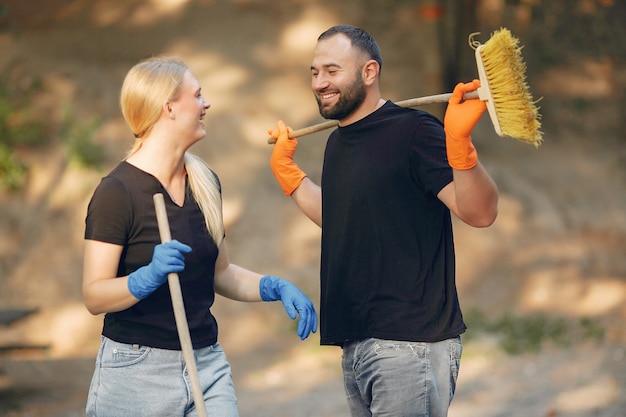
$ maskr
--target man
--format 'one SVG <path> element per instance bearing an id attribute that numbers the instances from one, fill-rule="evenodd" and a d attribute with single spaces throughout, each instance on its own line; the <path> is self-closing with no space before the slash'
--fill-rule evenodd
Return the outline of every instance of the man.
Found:
<path id="1" fill-rule="evenodd" d="M 459 305 L 455 282 L 455 264 L 451 212 L 470 226 L 487 227 L 493 223 L 497 215 L 498 188 L 479 162 L 470 134 L 486 107 L 479 99 L 463 100 L 463 94 L 479 87 L 479 81 L 457 85 L 449 102 L 443 124 L 433 116 L 420 110 L 402 108 L 381 98 L 379 83 L 382 60 L 378 46 L 370 34 L 357 27 L 340 25 L 329 29 L 318 38 L 311 67 L 312 86 L 322 117 L 338 120 L 339 127 L 331 133 L 325 150 L 321 187 L 310 180 L 292 160 L 298 141 L 288 137 L 290 129 L 281 121 L 270 134 L 277 139 L 270 162 L 272 170 L 283 190 L 311 220 L 322 227 L 321 280 L 321 345 L 341 345 L 345 388 L 352 416 L 446 416 L 454 392 L 462 348 L 459 335 L 466 330 Z"/>

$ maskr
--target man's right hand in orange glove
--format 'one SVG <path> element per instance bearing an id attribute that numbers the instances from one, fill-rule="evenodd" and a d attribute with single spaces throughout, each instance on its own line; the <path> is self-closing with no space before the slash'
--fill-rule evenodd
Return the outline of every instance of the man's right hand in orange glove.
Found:
<path id="1" fill-rule="evenodd" d="M 272 171 L 284 193 L 289 197 L 299 187 L 306 175 L 293 160 L 298 143 L 297 138 L 289 138 L 289 133 L 293 130 L 287 127 L 283 121 L 279 120 L 277 124 L 277 129 L 272 129 L 268 130 L 269 135 L 276 140 L 270 160 L 270 166 Z"/>

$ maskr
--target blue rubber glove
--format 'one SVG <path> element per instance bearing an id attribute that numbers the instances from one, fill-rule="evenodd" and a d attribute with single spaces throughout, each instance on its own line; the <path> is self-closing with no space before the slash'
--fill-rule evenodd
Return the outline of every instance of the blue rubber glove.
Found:
<path id="1" fill-rule="evenodd" d="M 260 294 L 263 301 L 272 301 L 281 300 L 284 307 L 289 317 L 293 320 L 296 318 L 296 310 L 300 317 L 298 324 L 298 334 L 302 341 L 307 338 L 311 332 L 315 333 L 317 330 L 317 316 L 313 304 L 310 300 L 298 287 L 286 280 L 273 276 L 263 276 L 260 282 Z"/>
<path id="2" fill-rule="evenodd" d="M 138 269 L 130 274 L 128 278 L 128 289 L 134 297 L 141 300 L 147 297 L 165 282 L 169 273 L 179 272 L 183 271 L 185 266 L 184 257 L 184 253 L 190 253 L 192 248 L 176 240 L 172 240 L 168 242 L 156 245 L 153 252 L 152 260 L 149 264 Z"/>

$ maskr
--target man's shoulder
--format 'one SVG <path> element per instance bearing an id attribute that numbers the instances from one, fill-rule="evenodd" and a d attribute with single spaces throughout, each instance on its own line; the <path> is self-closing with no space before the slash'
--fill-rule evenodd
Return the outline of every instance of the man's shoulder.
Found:
<path id="1" fill-rule="evenodd" d="M 402 107 L 390 101 L 388 101 L 385 106 L 386 107 L 385 111 L 388 118 L 396 122 L 403 121 L 410 123 L 412 125 L 420 125 L 429 126 L 433 128 L 439 128 L 443 126 L 443 124 L 440 119 L 433 114 L 421 109 L 406 107 Z"/>

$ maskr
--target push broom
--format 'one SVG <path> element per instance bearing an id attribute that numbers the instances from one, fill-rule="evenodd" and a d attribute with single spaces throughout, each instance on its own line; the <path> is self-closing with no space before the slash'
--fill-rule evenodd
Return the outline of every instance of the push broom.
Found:
<path id="1" fill-rule="evenodd" d="M 464 95 L 465 99 L 478 98 L 486 103 L 487 109 L 495 131 L 500 137 L 507 136 L 538 147 L 542 141 L 542 133 L 540 129 L 540 115 L 528 87 L 525 76 L 526 66 L 522 58 L 518 39 L 513 36 L 507 28 L 501 28 L 493 33 L 488 41 L 483 44 L 473 39 L 475 34 L 470 35 L 469 40 L 470 46 L 475 49 L 475 55 L 481 87 L 477 91 Z M 453 93 L 445 93 L 436 95 L 410 99 L 394 103 L 405 108 L 437 103 L 446 103 Z M 299 137 L 337 126 L 337 120 L 331 120 L 326 122 L 293 131 L 288 135 L 292 138 Z M 273 138 L 269 138 L 267 143 L 272 144 L 277 140 Z"/>

